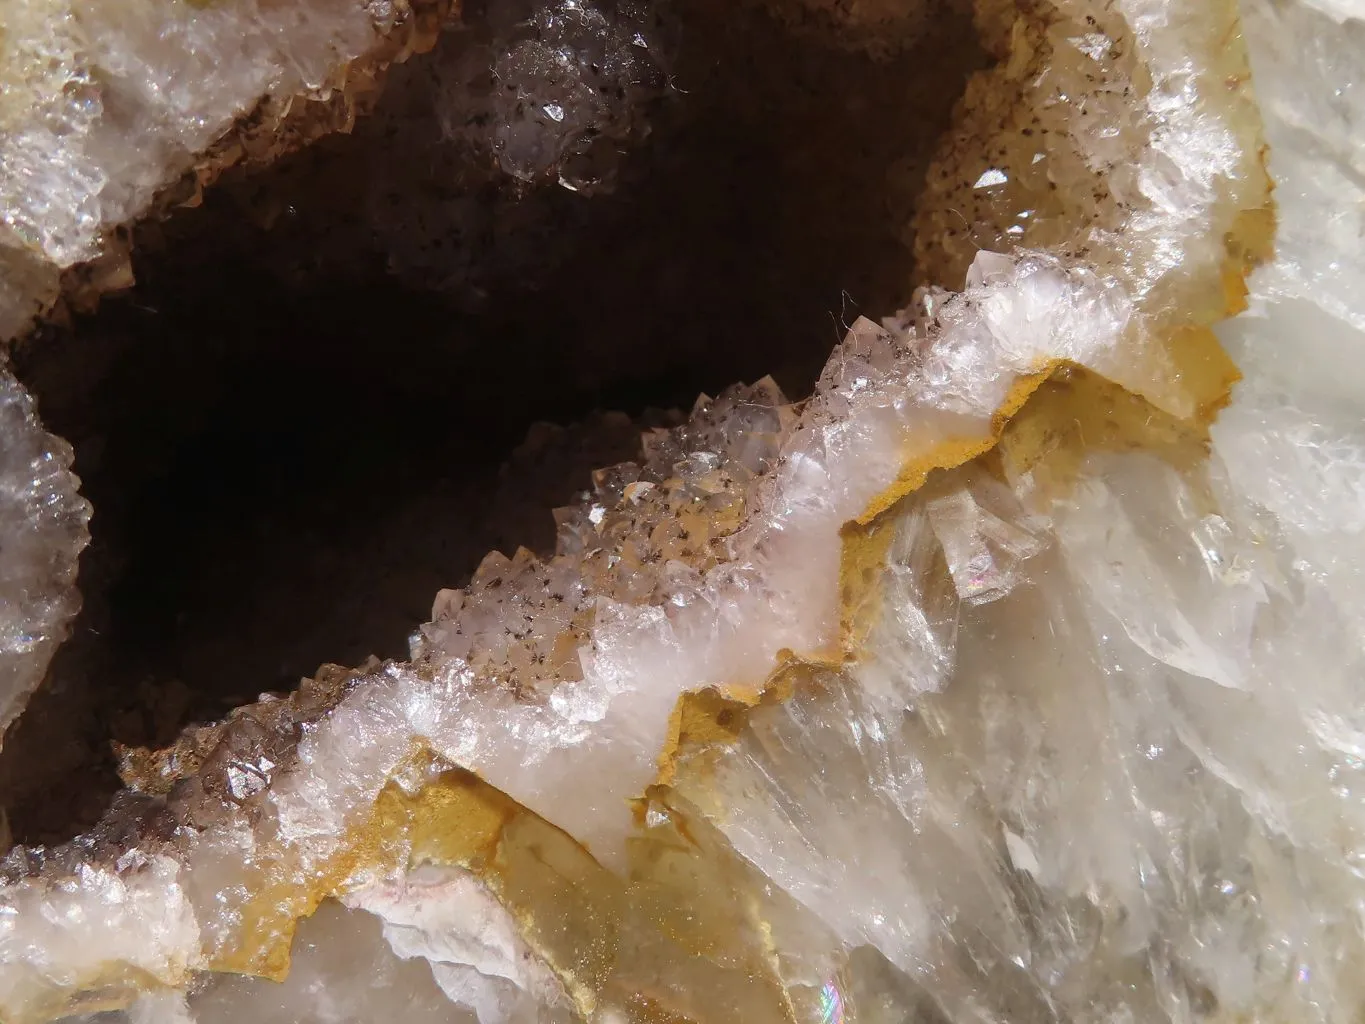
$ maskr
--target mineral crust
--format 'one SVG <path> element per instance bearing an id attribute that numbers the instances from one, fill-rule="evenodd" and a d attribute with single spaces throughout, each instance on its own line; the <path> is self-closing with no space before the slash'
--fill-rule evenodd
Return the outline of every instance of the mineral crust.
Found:
<path id="1" fill-rule="evenodd" d="M 490 554 L 466 588 L 441 593 L 406 662 L 333 670 L 125 763 L 129 788 L 97 830 L 60 849 L 11 851 L 0 896 L 0 1015 L 16 1022 L 113 1011 L 131 1021 L 462 1019 L 481 1021 L 1358 1021 L 1365 1012 L 1361 675 L 1364 448 L 1352 354 L 1365 313 L 1352 279 L 1360 103 L 1342 77 L 1359 57 L 1365 13 L 1280 0 L 1216 0 L 1033 0 L 980 5 L 978 23 L 1001 62 L 971 85 L 933 171 L 915 231 L 926 285 L 896 317 L 854 323 L 807 400 L 791 402 L 769 379 L 700 399 L 685 424 L 646 433 L 638 460 L 599 471 L 581 500 L 559 511 L 555 556 Z M 1283 202 L 1276 230 L 1263 139 Z"/>

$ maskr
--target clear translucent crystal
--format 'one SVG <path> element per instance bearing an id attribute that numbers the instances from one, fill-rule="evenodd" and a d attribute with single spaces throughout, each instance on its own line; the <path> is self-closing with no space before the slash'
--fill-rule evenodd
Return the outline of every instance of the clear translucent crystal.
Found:
<path id="1" fill-rule="evenodd" d="M 79 482 L 71 472 L 72 454 L 69 444 L 43 431 L 31 398 L 5 367 L 0 367 L 0 672 L 0 730 L 6 727 L 20 714 L 32 692 L 39 686 L 50 660 L 81 604 L 76 586 L 77 558 L 88 542 L 89 504 L 77 493 Z"/>

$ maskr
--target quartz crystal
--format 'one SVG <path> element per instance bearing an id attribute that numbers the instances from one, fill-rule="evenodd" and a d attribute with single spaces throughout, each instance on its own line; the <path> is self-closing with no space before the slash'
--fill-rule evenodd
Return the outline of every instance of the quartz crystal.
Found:
<path id="1" fill-rule="evenodd" d="M 608 186 L 623 148 L 648 133 L 647 105 L 667 92 L 666 23 L 654 5 L 638 0 L 543 3 L 513 0 L 457 5 L 447 0 L 315 0 L 293 5 L 262 0 L 0 0 L 0 88 L 0 206 L 0 340 L 19 335 L 61 297 L 78 306 L 132 282 L 124 229 L 147 213 L 197 201 L 203 187 L 229 168 L 264 164 L 329 132 L 350 131 L 358 115 L 369 110 L 390 65 L 435 44 L 443 25 L 460 38 L 422 73 L 436 79 L 437 116 L 446 137 L 465 151 L 465 178 L 490 159 L 518 182 L 552 181 L 583 192 Z"/>
<path id="2" fill-rule="evenodd" d="M 809 397 L 793 402 L 769 378 L 701 398 L 682 424 L 646 431 L 637 460 L 599 470 L 579 499 L 558 510 L 555 554 L 490 553 L 466 587 L 440 593 L 407 662 L 324 669 L 290 695 L 269 694 L 163 749 L 125 753 L 125 790 L 96 829 L 59 849 L 12 849 L 0 893 L 0 1018 L 190 1022 L 382 1020 L 726 1022 L 1359 1021 L 1365 1012 L 1365 722 L 1361 714 L 1365 469 L 1357 352 L 1365 315 L 1355 274 L 1365 113 L 1355 71 L 1365 59 L 1365 8 L 1337 0 L 980 0 L 975 21 L 997 63 L 972 81 L 936 157 L 914 226 L 921 281 L 904 311 L 851 324 Z M 533 177 L 579 144 L 532 86 L 517 91 L 541 105 L 490 113 L 506 170 Z M 914 24 L 916 12 L 834 4 L 815 21 L 856 41 Z M 594 7 L 553 3 L 568 40 Z M 585 81 L 561 67 L 552 87 L 575 97 Z M 826 6 L 792 3 L 794 19 Z"/>
<path id="3" fill-rule="evenodd" d="M 0 339 L 17 336 L 66 289 L 99 291 L 127 283 L 126 253 L 115 231 L 159 203 L 183 201 L 228 165 L 265 161 L 315 136 L 347 127 L 384 65 L 427 41 L 445 6 L 440 0 L 276 3 L 265 0 L 166 0 L 0 0 L 0 306 Z M 76 280 L 61 281 L 68 269 Z"/>
<path id="4" fill-rule="evenodd" d="M 64 638 L 81 601 L 76 585 L 77 559 L 88 542 L 89 504 L 78 493 L 79 482 L 71 471 L 72 453 L 69 444 L 45 432 L 38 419 L 33 401 L 6 368 L 0 367 L 0 670 L 0 730 L 6 727 L 21 713 L 31 693 L 39 686 L 51 656 Z"/>

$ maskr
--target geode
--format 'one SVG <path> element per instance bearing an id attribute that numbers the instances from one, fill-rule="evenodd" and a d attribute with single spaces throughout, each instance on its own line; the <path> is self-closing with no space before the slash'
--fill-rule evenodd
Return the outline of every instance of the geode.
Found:
<path id="1" fill-rule="evenodd" d="M 1351 352 L 1365 323 L 1351 259 L 1359 234 L 1360 99 L 1351 84 L 1365 49 L 1365 8 L 1279 0 L 979 0 L 975 23 L 996 64 L 972 78 L 934 160 L 911 224 L 918 279 L 904 309 L 852 323 L 808 397 L 792 400 L 769 378 L 700 398 L 684 421 L 645 430 L 637 459 L 599 470 L 577 499 L 557 510 L 554 554 L 490 553 L 464 588 L 440 592 L 405 661 L 324 670 L 290 694 L 269 694 L 160 748 L 125 752 L 123 792 L 98 827 L 62 847 L 11 850 L 0 895 L 0 1015 L 18 1022 L 74 1015 L 143 1021 L 450 1019 L 500 1021 L 1357 1021 L 1361 1015 L 1365 731 L 1361 719 L 1365 453 Z M 524 147 L 524 131 L 566 123 L 542 106 L 481 107 L 500 168 L 524 183 L 590 152 L 581 131 Z M 883 57 L 937 7 L 791 3 L 787 16 Z M 517 24 L 543 34 L 578 5 L 552 4 Z M 609 134 L 647 146 L 630 111 L 608 117 Z"/>

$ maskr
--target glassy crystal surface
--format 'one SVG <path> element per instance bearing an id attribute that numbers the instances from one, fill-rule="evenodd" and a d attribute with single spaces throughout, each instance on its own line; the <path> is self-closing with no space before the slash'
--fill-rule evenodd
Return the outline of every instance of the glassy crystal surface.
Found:
<path id="1" fill-rule="evenodd" d="M 1351 73 L 1365 54 L 1365 14 L 1343 4 L 1206 0 L 982 0 L 975 22 L 998 64 L 974 78 L 934 162 L 913 226 L 921 281 L 903 311 L 850 325 L 810 396 L 795 401 L 768 378 L 700 398 L 683 421 L 644 432 L 637 459 L 600 469 L 556 515 L 555 552 L 491 552 L 465 587 L 440 592 L 405 661 L 324 670 L 289 695 L 267 695 L 161 749 L 124 752 L 124 792 L 97 828 L 59 849 L 12 849 L 0 890 L 0 1014 L 7 1020 L 378 1020 L 390 1017 L 501 1021 L 1358 1021 L 1363 1011 L 1365 729 L 1361 709 L 1365 468 L 1356 354 L 1365 308 L 1353 284 L 1360 108 Z M 590 153 L 581 117 L 633 138 L 631 118 L 595 107 L 590 80 L 655 90 L 664 58 L 626 37 L 645 8 L 613 8 L 614 30 L 582 37 L 598 7 L 557 3 L 520 18 L 516 45 L 495 46 L 508 95 L 480 94 L 479 144 L 513 177 L 536 178 Z M 791 2 L 784 13 L 857 47 L 935 11 Z"/>
<path id="2" fill-rule="evenodd" d="M 49 662 L 81 603 L 76 584 L 77 559 L 89 539 L 90 506 L 77 492 L 79 482 L 71 471 L 71 446 L 43 430 L 30 396 L 5 368 L 0 368 L 0 681 L 0 730 L 8 726 L 22 711 L 31 693 L 39 686 Z"/>

